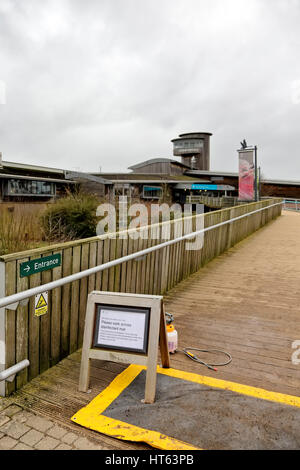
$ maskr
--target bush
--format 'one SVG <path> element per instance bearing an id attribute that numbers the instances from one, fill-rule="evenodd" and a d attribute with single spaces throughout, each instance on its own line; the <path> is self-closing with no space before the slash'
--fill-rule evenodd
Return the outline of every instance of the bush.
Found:
<path id="1" fill-rule="evenodd" d="M 80 192 L 74 194 L 70 194 L 66 197 L 59 199 L 54 203 L 49 206 L 41 218 L 46 240 L 51 242 L 56 241 L 61 242 L 91 237 L 96 235 L 96 229 L 97 223 L 96 210 L 99 204 L 98 199 L 93 195 Z"/>

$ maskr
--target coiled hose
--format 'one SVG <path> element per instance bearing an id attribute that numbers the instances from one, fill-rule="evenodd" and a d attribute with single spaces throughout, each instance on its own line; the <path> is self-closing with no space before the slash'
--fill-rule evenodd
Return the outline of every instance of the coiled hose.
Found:
<path id="1" fill-rule="evenodd" d="M 178 350 L 178 352 L 181 352 L 194 361 L 199 363 L 205 366 L 209 369 L 215 371 L 217 371 L 216 367 L 223 367 L 229 365 L 232 361 L 232 356 L 228 353 L 222 350 L 218 349 L 211 349 L 209 350 L 190 347 L 189 348 L 185 348 L 182 350 Z M 201 359 L 191 352 L 192 351 L 196 351 L 204 353 L 221 354 L 225 355 L 228 359 L 226 362 L 214 364 L 210 363 L 207 363 Z M 166 312 L 165 314 L 166 318 L 166 324 L 170 324 L 174 322 L 174 317 L 173 315 Z"/>
<path id="2" fill-rule="evenodd" d="M 199 363 L 205 366 L 209 369 L 214 371 L 218 371 L 216 367 L 221 367 L 229 365 L 232 361 L 232 356 L 228 353 L 222 350 L 216 349 L 210 349 L 210 350 L 194 348 L 186 348 L 182 350 L 177 351 L 182 352 L 188 357 L 194 361 Z M 189 351 L 196 351 L 205 353 L 220 354 L 220 353 L 225 355 L 228 359 L 226 362 L 214 364 L 205 362 Z"/>

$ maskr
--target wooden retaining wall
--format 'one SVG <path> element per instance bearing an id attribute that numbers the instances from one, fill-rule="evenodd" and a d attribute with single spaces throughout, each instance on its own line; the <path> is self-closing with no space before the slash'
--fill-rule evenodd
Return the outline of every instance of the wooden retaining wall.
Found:
<path id="1" fill-rule="evenodd" d="M 141 259 L 128 262 L 49 292 L 49 304 L 48 313 L 41 317 L 34 316 L 34 298 L 30 299 L 27 305 L 20 305 L 16 310 L 0 309 L 0 328 L 5 326 L 5 331 L 0 332 L 0 370 L 11 366 L 24 359 L 29 359 L 30 367 L 18 374 L 14 382 L 5 384 L 5 394 L 8 395 L 82 346 L 87 296 L 93 290 L 136 293 L 160 295 L 173 287 L 182 280 L 198 270 L 205 264 L 267 223 L 280 215 L 282 206 L 277 206 L 232 223 L 205 233 L 202 248 L 196 251 L 186 251 L 186 242 L 180 242 L 172 246 L 154 252 Z M 82 240 L 0 257 L 0 296 L 9 295 L 32 288 L 146 248 L 160 243 L 165 240 L 165 231 L 170 229 L 172 239 L 181 235 L 181 220 L 176 220 L 169 223 L 163 223 L 139 229 L 145 235 L 135 240 L 128 236 L 129 232 L 124 232 L 113 238 L 109 235 Z M 248 204 L 188 218 L 186 222 L 189 232 L 201 229 L 200 220 L 204 220 L 204 226 L 208 227 L 253 211 L 260 208 L 269 206 L 281 200 L 272 199 L 265 201 Z M 52 270 L 22 278 L 20 276 L 20 264 L 26 261 L 58 253 L 62 255 L 62 265 Z M 1 340 L 5 345 L 5 350 L 2 354 L 6 364 L 1 363 Z"/>

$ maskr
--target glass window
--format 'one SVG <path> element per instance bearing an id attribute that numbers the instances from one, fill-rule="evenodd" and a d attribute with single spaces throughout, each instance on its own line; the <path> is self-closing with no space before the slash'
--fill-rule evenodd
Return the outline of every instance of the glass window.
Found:
<path id="1" fill-rule="evenodd" d="M 42 182 L 38 181 L 37 184 L 37 194 L 42 194 Z"/>
<path id="2" fill-rule="evenodd" d="M 32 181 L 32 194 L 37 194 L 37 183 L 36 181 Z"/>
<path id="3" fill-rule="evenodd" d="M 163 193 L 163 191 L 161 187 L 145 186 L 143 186 L 143 198 L 148 199 L 159 199 L 162 197 Z"/>
<path id="4" fill-rule="evenodd" d="M 46 182 L 42 182 L 42 194 L 51 194 L 51 190 L 50 183 Z"/>
<path id="5" fill-rule="evenodd" d="M 43 181 L 22 180 L 18 179 L 12 179 L 8 181 L 8 195 L 15 196 L 30 196 L 34 195 L 39 196 L 52 196 L 55 192 L 55 188 L 54 183 Z"/>

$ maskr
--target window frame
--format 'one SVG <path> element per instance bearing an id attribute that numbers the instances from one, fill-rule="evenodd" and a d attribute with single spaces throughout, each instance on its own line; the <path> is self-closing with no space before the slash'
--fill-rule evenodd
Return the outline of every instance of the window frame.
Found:
<path id="1" fill-rule="evenodd" d="M 14 178 L 8 179 L 7 184 L 5 190 L 5 195 L 11 197 L 46 197 L 48 198 L 56 196 L 56 183 L 49 181 L 41 180 L 21 179 L 16 177 Z M 43 190 L 48 186 L 49 193 Z M 15 187 L 15 193 L 14 190 L 14 185 Z"/>
<path id="2" fill-rule="evenodd" d="M 143 185 L 143 189 L 142 198 L 145 199 L 155 199 L 159 200 L 163 195 L 163 188 L 161 186 Z M 154 191 L 159 190 L 159 195 L 146 195 L 145 192 L 145 188 L 147 188 L 148 187 L 155 188 Z M 151 192 L 153 191 L 152 189 Z"/>

